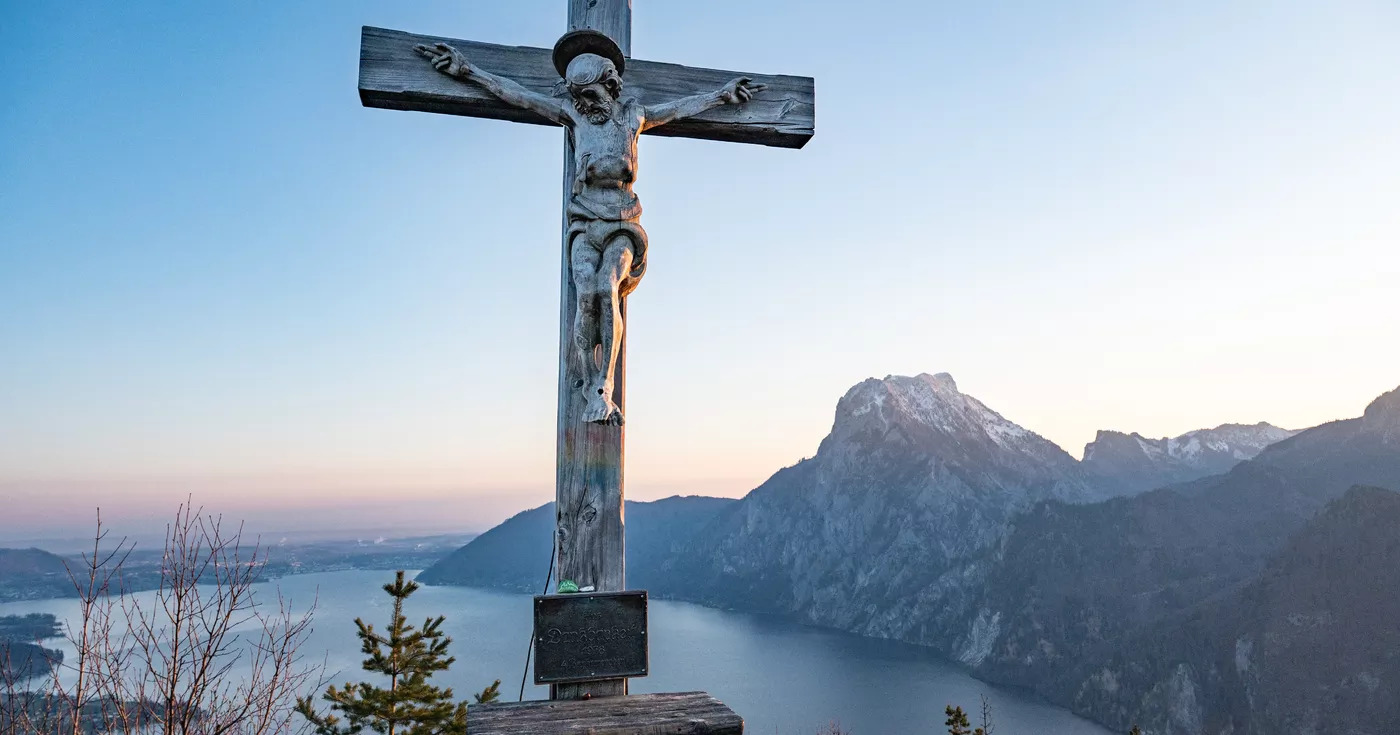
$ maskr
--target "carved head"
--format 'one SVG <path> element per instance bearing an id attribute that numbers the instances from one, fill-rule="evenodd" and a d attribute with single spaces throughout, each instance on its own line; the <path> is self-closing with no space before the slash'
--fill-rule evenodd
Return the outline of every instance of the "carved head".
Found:
<path id="1" fill-rule="evenodd" d="M 590 53 L 582 53 L 568 62 L 564 77 L 575 108 L 592 123 L 599 124 L 609 120 L 622 90 L 621 76 L 612 61 L 602 56 Z"/>

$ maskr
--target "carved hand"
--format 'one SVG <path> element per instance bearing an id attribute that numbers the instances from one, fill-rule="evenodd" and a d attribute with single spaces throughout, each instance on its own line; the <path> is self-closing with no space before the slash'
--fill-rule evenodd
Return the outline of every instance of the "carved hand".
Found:
<path id="1" fill-rule="evenodd" d="M 450 45 L 443 43 L 438 43 L 431 47 L 421 44 L 415 46 L 415 51 L 428 59 L 437 70 L 447 75 L 458 78 L 469 78 L 475 70 L 469 61 L 458 51 Z"/>
<path id="2" fill-rule="evenodd" d="M 717 92 L 720 100 L 727 104 L 740 104 L 748 101 L 757 93 L 765 89 L 767 85 L 761 84 L 754 84 L 749 77 L 740 77 L 731 81 Z"/>

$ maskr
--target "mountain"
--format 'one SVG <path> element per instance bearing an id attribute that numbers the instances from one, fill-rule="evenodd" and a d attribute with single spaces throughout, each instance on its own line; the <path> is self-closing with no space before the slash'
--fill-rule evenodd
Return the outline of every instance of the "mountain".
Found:
<path id="1" fill-rule="evenodd" d="M 1052 442 L 1008 420 L 973 397 L 960 392 L 949 374 L 871 379 L 854 386 L 838 403 L 832 430 L 813 457 L 781 471 L 724 512 L 667 565 L 666 591 L 716 605 L 795 614 L 805 621 L 875 636 L 923 641 L 926 631 L 960 615 L 985 566 L 981 559 L 999 544 L 1016 516 L 1048 498 L 1080 503 L 1104 498 L 1104 491 L 1089 479 L 1077 461 Z"/>
<path id="2" fill-rule="evenodd" d="M 518 514 L 451 553 L 420 573 L 415 579 L 424 584 L 486 587 L 538 594 L 543 592 L 555 524 L 554 502 Z M 626 567 L 629 587 L 648 588 L 656 584 L 663 560 L 683 547 L 686 542 L 725 508 L 737 501 L 730 499 L 693 496 L 678 496 L 650 502 L 625 501 Z"/>
<path id="3" fill-rule="evenodd" d="M 0 548 L 0 602 L 35 599 L 60 596 L 69 596 L 75 593 L 63 558 L 39 549 L 20 549 Z"/>
<path id="4" fill-rule="evenodd" d="M 1220 670 L 1193 665 L 1202 639 L 1184 633 L 1189 622 L 1222 604 L 1218 601 L 1258 582 L 1261 573 L 1320 510 L 1355 485 L 1400 488 L 1400 396 L 1397 390 L 1374 401 L 1362 417 L 1324 424 L 1277 443 L 1221 475 L 1091 506 L 1046 502 L 1019 520 L 992 566 L 977 599 L 939 644 L 990 680 L 1032 688 L 1048 698 L 1115 727 L 1154 721 L 1169 701 L 1177 719 L 1154 728 L 1154 732 L 1187 733 L 1207 732 L 1191 723 L 1220 723 L 1224 717 L 1257 729 L 1234 732 L 1306 732 L 1260 728 L 1270 715 L 1252 704 L 1239 714 L 1206 694 L 1221 691 Z M 1331 685 L 1301 663 L 1296 666 L 1318 692 Z M 1400 594 L 1400 577 L 1373 580 L 1390 595 Z M 1329 629 L 1333 646 L 1345 646 L 1343 629 Z M 1393 692 L 1400 680 L 1385 684 Z"/>
<path id="5" fill-rule="evenodd" d="M 66 567 L 62 558 L 56 555 L 36 548 L 18 549 L 0 548 L 0 581 L 27 575 L 48 575 L 57 574 L 66 576 Z"/>
<path id="6" fill-rule="evenodd" d="M 1267 733 L 1327 730 L 1354 733 L 1395 731 L 1375 724 L 1400 725 L 1400 602 L 1400 494 L 1376 488 L 1357 487 L 1329 505 L 1327 511 L 1292 538 L 1283 551 L 1273 557 L 1262 575 L 1239 593 L 1210 606 L 1218 624 L 1201 632 L 1214 635 L 1214 658 L 1228 685 L 1244 694 L 1226 700 L 1249 704 L 1234 714 L 1239 733 Z M 1316 697 L 1318 690 L 1327 690 L 1330 696 Z M 1205 661 L 1193 665 L 1205 671 Z"/>
<path id="7" fill-rule="evenodd" d="M 1202 429 L 1171 438 L 1150 439 L 1135 433 L 1127 434 L 1115 431 L 1099 431 L 1095 440 L 1085 446 L 1083 463 L 1085 468 L 1100 484 L 1118 488 L 1126 495 L 1226 472 L 1241 461 L 1254 458 L 1267 447 L 1297 433 L 1262 422 L 1254 425 L 1225 424 L 1212 429 Z"/>
<path id="8" fill-rule="evenodd" d="M 1332 422 L 1274 442 L 1222 473 L 1143 493 L 1102 481 L 1104 476 L 958 390 L 949 375 L 865 381 L 839 402 L 833 429 L 813 457 L 781 471 L 719 516 L 664 566 L 663 590 L 675 596 L 724 607 L 791 614 L 810 623 L 928 645 L 962 662 L 986 680 L 1028 688 L 1103 723 L 1126 730 L 1135 721 L 1155 724 L 1149 732 L 1199 734 L 1209 724 L 1233 720 L 1267 733 L 1268 715 L 1247 705 L 1243 715 L 1224 713 L 1212 694 L 1216 681 L 1190 663 L 1202 644 L 1189 636 L 1184 621 L 1250 584 L 1317 513 L 1355 484 L 1400 489 L 1400 390 L 1380 397 L 1359 418 Z M 1196 436 L 1202 447 L 1221 438 L 1214 430 Z M 1256 446 L 1278 436 L 1263 428 L 1255 432 Z M 1381 588 L 1400 590 L 1400 579 Z"/>
<path id="9" fill-rule="evenodd" d="M 656 521 L 660 542 L 635 562 L 633 537 L 652 524 L 629 507 L 629 578 L 658 594 L 721 607 L 790 615 L 813 624 L 926 645 L 964 664 L 984 680 L 1025 688 L 1119 730 L 1139 721 L 1150 735 L 1391 732 L 1400 677 L 1392 669 L 1400 650 L 1391 640 L 1392 598 L 1400 599 L 1390 489 L 1400 489 L 1400 388 L 1378 398 L 1359 416 L 1294 433 L 1267 425 L 1226 425 L 1160 441 L 1102 431 L 1081 462 L 960 390 L 949 375 L 925 375 L 864 380 L 838 401 L 831 431 L 812 457 L 779 471 L 741 500 L 720 503 L 679 532 L 669 531 L 681 516 Z M 511 549 L 530 548 L 529 589 L 539 589 L 553 513 L 537 508 L 480 537 L 454 578 L 480 584 L 519 578 L 520 571 L 492 570 Z M 485 541 L 509 525 L 513 541 L 490 547 Z"/>
<path id="10" fill-rule="evenodd" d="M 1392 733 L 1400 718 L 1400 596 L 1400 493 L 1356 485 L 1294 534 L 1250 581 L 1133 633 L 1096 660 L 1078 661 L 1076 677 L 1085 681 L 1075 694 L 1075 707 L 1121 723 L 1132 718 L 1152 734 L 1228 733 L 1255 735 L 1334 732 L 1361 735 Z"/>

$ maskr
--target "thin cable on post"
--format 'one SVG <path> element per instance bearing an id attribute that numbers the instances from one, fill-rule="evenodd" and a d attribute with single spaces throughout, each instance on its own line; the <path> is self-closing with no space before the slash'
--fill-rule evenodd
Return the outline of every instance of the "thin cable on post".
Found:
<path id="1" fill-rule="evenodd" d="M 523 702 L 523 695 L 526 682 L 528 675 L 530 658 L 535 640 L 535 634 L 533 630 L 532 631 L 527 651 L 518 700 Z M 557 544 L 554 544 L 551 551 L 551 558 L 544 588 L 542 594 L 548 594 L 550 580 L 551 580 L 555 562 L 555 556 L 557 552 Z"/>

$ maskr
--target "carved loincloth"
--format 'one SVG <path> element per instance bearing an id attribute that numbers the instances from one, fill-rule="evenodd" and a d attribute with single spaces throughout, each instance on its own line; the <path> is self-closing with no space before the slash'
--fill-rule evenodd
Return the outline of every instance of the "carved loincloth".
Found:
<path id="1" fill-rule="evenodd" d="M 626 235 L 630 239 L 633 258 L 631 269 L 619 286 L 619 295 L 627 295 L 636 288 L 646 269 L 646 258 L 648 243 L 647 234 L 639 223 L 642 208 L 634 195 L 629 205 L 621 208 L 616 206 L 606 207 L 589 200 L 585 191 L 572 196 L 567 209 L 568 226 L 567 240 L 571 249 L 580 245 L 590 247 L 602 253 L 610 241 L 619 234 Z"/>

